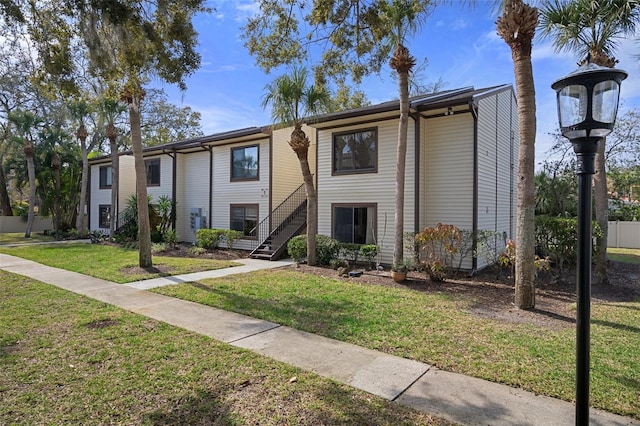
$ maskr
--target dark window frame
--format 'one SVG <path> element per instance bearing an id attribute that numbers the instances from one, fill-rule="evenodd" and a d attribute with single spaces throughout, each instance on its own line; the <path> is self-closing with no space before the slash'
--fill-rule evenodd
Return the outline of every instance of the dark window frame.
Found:
<path id="1" fill-rule="evenodd" d="M 107 180 L 112 180 L 113 176 L 112 167 L 111 165 L 106 165 L 104 166 L 100 166 L 99 169 L 99 189 L 111 189 L 112 187 L 112 183 L 107 184 Z M 109 179 L 108 178 L 109 174 L 111 178 Z"/>
<path id="2" fill-rule="evenodd" d="M 230 181 L 233 182 L 252 181 L 256 181 L 260 179 L 260 144 L 252 144 L 243 146 L 233 147 L 230 150 Z M 256 148 L 256 159 L 257 163 L 256 176 L 234 176 L 234 152 L 242 150 L 243 151 L 250 148 Z"/>
<path id="3" fill-rule="evenodd" d="M 146 175 L 147 187 L 160 186 L 161 184 L 161 163 L 162 163 L 160 158 L 154 158 L 150 159 L 145 159 L 145 169 Z M 157 182 L 154 181 L 154 174 L 150 173 L 150 168 L 154 166 L 157 163 Z"/>
<path id="4" fill-rule="evenodd" d="M 109 229 L 110 227 L 111 213 L 111 205 L 109 204 L 100 204 L 98 207 L 98 227 L 102 229 Z M 103 211 L 106 209 L 108 213 L 108 220 L 105 221 L 105 219 L 103 216 Z"/>
<path id="5" fill-rule="evenodd" d="M 331 238 L 338 239 L 336 235 L 335 229 L 336 225 L 335 221 L 336 219 L 336 208 L 349 208 L 353 209 L 358 208 L 364 208 L 366 209 L 373 208 L 373 215 L 374 219 L 372 225 L 372 232 L 374 240 L 377 238 L 378 214 L 378 203 L 331 203 Z M 358 244 L 373 244 L 374 242 L 366 243 L 366 237 L 367 233 L 365 229 L 365 243 L 355 243 Z M 340 242 L 349 243 L 354 243 L 353 238 L 350 242 L 342 241 Z M 365 226 L 369 227 L 368 219 Z M 353 231 L 352 234 L 353 237 Z"/>
<path id="6" fill-rule="evenodd" d="M 256 218 L 255 231 L 254 235 L 244 234 L 242 238 L 247 239 L 257 239 L 257 228 L 259 224 L 259 204 L 251 204 L 248 203 L 244 204 L 230 204 L 229 211 L 229 229 L 233 231 L 233 208 L 240 208 L 244 209 L 243 219 L 245 223 L 246 228 L 246 208 L 255 208 L 256 212 Z M 238 230 L 244 233 L 246 231 L 244 230 Z"/>
<path id="7" fill-rule="evenodd" d="M 358 174 L 377 173 L 378 171 L 379 144 L 378 131 L 378 127 L 370 127 L 368 128 L 362 128 L 332 133 L 331 142 L 331 147 L 332 175 L 345 175 Z M 338 168 L 336 145 L 337 138 L 358 133 L 364 133 L 366 132 L 374 132 L 375 146 L 375 158 L 373 167 L 366 168 L 342 169 Z"/>

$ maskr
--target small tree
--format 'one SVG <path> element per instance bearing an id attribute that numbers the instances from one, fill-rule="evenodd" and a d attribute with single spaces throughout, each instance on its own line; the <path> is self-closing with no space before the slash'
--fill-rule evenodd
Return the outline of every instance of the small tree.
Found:
<path id="1" fill-rule="evenodd" d="M 308 83 L 308 73 L 306 69 L 294 67 L 290 75 L 282 75 L 265 87 L 265 93 L 262 104 L 263 109 L 270 105 L 272 109 L 272 118 L 276 123 L 293 126 L 292 132 L 289 144 L 298 157 L 306 192 L 307 202 L 307 246 L 308 250 L 307 259 L 309 265 L 316 265 L 317 207 L 317 195 L 313 178 L 308 161 L 309 139 L 301 128 L 306 117 L 325 111 L 329 108 L 331 101 L 330 94 L 324 89 Z"/>

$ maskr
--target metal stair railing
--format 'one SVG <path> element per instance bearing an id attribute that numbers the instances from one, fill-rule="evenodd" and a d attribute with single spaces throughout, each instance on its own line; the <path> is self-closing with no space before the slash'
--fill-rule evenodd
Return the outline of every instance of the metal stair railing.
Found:
<path id="1" fill-rule="evenodd" d="M 256 237 L 255 244 L 252 248 L 254 250 L 261 246 L 271 235 L 275 231 L 279 228 L 283 228 L 288 224 L 287 221 L 292 219 L 293 214 L 306 200 L 306 192 L 303 183 L 295 190 L 267 216 L 254 228 Z"/>

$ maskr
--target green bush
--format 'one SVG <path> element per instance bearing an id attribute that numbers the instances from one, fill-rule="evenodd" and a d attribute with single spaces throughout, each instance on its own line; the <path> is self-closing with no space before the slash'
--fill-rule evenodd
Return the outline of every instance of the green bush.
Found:
<path id="1" fill-rule="evenodd" d="M 337 257 L 340 249 L 340 243 L 336 240 L 326 236 L 317 234 L 316 237 L 316 260 L 319 265 L 329 265 L 331 260 Z M 287 245 L 288 253 L 294 261 L 299 263 L 307 257 L 307 248 L 306 235 L 300 235 L 291 239 Z"/>
<path id="2" fill-rule="evenodd" d="M 340 243 L 340 248 L 339 252 L 341 256 L 347 260 L 351 265 L 355 265 L 358 261 L 360 254 L 360 245 L 351 243 Z"/>
<path id="3" fill-rule="evenodd" d="M 307 246 L 306 235 L 301 235 L 291 238 L 287 244 L 287 248 L 289 255 L 296 263 L 300 263 L 306 258 L 307 254 Z"/>
<path id="4" fill-rule="evenodd" d="M 319 265 L 329 265 L 331 260 L 337 257 L 340 249 L 340 243 L 336 240 L 332 238 L 328 237 L 324 235 L 316 235 L 316 241 L 317 245 L 316 250 L 316 260 Z"/>
<path id="5" fill-rule="evenodd" d="M 575 267 L 577 259 L 577 218 L 566 218 L 543 216 L 535 216 L 536 242 L 536 254 L 543 258 L 549 257 L 555 269 L 560 273 L 565 267 Z M 594 239 L 602 235 L 601 229 L 595 221 L 592 225 Z M 595 255 L 595 244 L 594 246 L 594 257 Z"/>
<path id="6" fill-rule="evenodd" d="M 176 245 L 177 243 L 177 234 L 175 229 L 168 229 L 164 234 L 163 241 L 172 247 Z"/>
<path id="7" fill-rule="evenodd" d="M 207 251 L 205 248 L 197 246 L 193 246 L 188 249 L 189 254 L 195 256 L 200 256 L 208 252 Z"/>
<path id="8" fill-rule="evenodd" d="M 226 230 L 224 234 L 224 239 L 226 240 L 227 248 L 232 249 L 235 241 L 243 237 L 244 233 L 240 231 L 234 230 Z"/>
<path id="9" fill-rule="evenodd" d="M 218 249 L 221 239 L 225 234 L 226 230 L 202 228 L 196 232 L 196 242 L 197 246 L 202 247 L 208 250 Z"/>
<path id="10" fill-rule="evenodd" d="M 365 244 L 360 246 L 360 255 L 365 258 L 368 263 L 372 266 L 374 266 L 374 263 L 376 258 L 378 254 L 378 246 L 373 244 Z"/>
<path id="11" fill-rule="evenodd" d="M 162 242 L 158 243 L 153 243 L 151 249 L 152 253 L 155 254 L 159 254 L 167 251 L 168 247 L 166 243 Z"/>

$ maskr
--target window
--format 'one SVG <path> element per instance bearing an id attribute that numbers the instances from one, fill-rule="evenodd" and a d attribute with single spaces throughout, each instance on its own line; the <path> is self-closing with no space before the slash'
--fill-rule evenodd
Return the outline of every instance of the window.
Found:
<path id="1" fill-rule="evenodd" d="M 248 146 L 231 149 L 231 180 L 259 180 L 259 156 L 258 158 L 259 148 L 257 144 L 252 146 Z"/>
<path id="2" fill-rule="evenodd" d="M 345 243 L 366 244 L 374 244 L 377 218 L 376 205 L 373 204 L 369 205 L 332 205 L 333 234 L 333 238 Z"/>
<path id="3" fill-rule="evenodd" d="M 377 171 L 377 129 L 366 129 L 356 131 L 337 133 L 333 135 L 333 174 L 348 173 L 369 173 Z"/>
<path id="4" fill-rule="evenodd" d="M 110 228 L 110 223 L 111 217 L 110 212 L 111 206 L 109 205 L 99 205 L 99 228 L 108 229 Z"/>
<path id="5" fill-rule="evenodd" d="M 161 164 L 160 159 L 151 159 L 149 160 L 145 160 L 145 164 L 147 180 L 147 186 L 160 186 L 160 166 Z"/>
<path id="6" fill-rule="evenodd" d="M 231 205 L 230 212 L 231 219 L 230 220 L 230 229 L 243 232 L 245 236 L 256 237 L 256 228 L 258 224 L 258 204 L 255 205 Z"/>
<path id="7" fill-rule="evenodd" d="M 99 169 L 99 189 L 108 189 L 112 187 L 112 166 L 101 166 Z"/>

